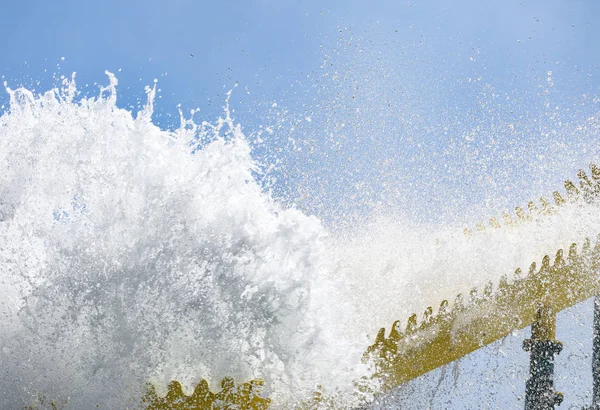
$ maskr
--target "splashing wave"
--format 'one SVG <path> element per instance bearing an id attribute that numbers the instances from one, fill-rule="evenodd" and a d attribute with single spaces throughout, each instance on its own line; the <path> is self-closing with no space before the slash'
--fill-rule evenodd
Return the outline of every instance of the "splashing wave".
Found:
<path id="1" fill-rule="evenodd" d="M 336 396 L 336 407 L 347 408 L 355 402 L 354 382 L 369 371 L 359 360 L 378 328 L 491 281 L 582 239 L 600 232 L 597 204 L 572 203 L 546 218 L 535 218 L 529 223 L 464 237 L 461 227 L 415 226 L 394 213 L 366 218 L 347 232 L 328 233 L 319 220 L 273 199 L 254 178 L 261 170 L 252 157 L 249 143 L 227 110 L 214 124 L 197 124 L 182 115 L 179 129 L 162 131 L 151 120 L 156 89 L 147 87 L 148 102 L 135 118 L 131 112 L 117 107 L 116 78 L 108 72 L 109 82 L 94 99 L 80 97 L 73 78 L 65 80 L 62 87 L 37 96 L 25 89 L 10 90 L 10 110 L 0 117 L 0 313 L 0 392 L 1 408 L 19 408 L 41 396 L 66 403 L 68 408 L 87 408 L 93 402 L 105 408 L 137 407 L 147 380 L 163 390 L 172 378 L 183 382 L 188 391 L 204 377 L 215 387 L 224 375 L 241 380 L 263 377 L 273 402 L 285 409 L 309 397 L 318 384 Z"/>
<path id="2" fill-rule="evenodd" d="M 307 397 L 319 382 L 331 386 L 351 386 L 351 371 L 332 371 L 359 362 L 360 350 L 341 340 L 338 331 L 344 323 L 340 312 L 352 309 L 340 296 L 339 285 L 328 275 L 323 243 L 326 233 L 318 219 L 278 204 L 262 191 L 252 174 L 257 168 L 241 129 L 228 114 L 214 125 L 197 125 L 183 117 L 180 129 L 164 132 L 151 122 L 155 89 L 147 88 L 148 102 L 137 116 L 116 106 L 116 78 L 108 72 L 110 82 L 96 98 L 79 98 L 74 79 L 64 81 L 63 87 L 38 96 L 25 89 L 10 90 L 10 111 L 0 117 L 0 161 L 3 171 L 0 175 L 0 313 L 3 317 L 0 338 L 2 365 L 0 381 L 3 408 L 17 408 L 38 395 L 68 402 L 69 408 L 83 408 L 94 402 L 112 409 L 135 405 L 141 396 L 143 384 L 150 379 L 164 388 L 170 379 L 183 380 L 188 389 L 204 377 L 214 386 L 225 374 L 240 379 L 263 377 L 275 402 L 284 403 Z"/>

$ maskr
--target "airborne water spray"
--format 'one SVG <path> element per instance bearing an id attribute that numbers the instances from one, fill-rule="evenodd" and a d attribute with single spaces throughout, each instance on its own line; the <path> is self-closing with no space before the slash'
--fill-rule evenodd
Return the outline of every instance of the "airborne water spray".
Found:
<path id="1" fill-rule="evenodd" d="M 0 331 L 0 406 L 17 409 L 44 396 L 77 410 L 96 403 L 102 408 L 138 407 L 148 380 L 163 391 L 171 379 L 181 380 L 188 391 L 204 377 L 215 388 L 224 375 L 240 381 L 262 377 L 275 407 L 287 408 L 310 397 L 318 384 L 336 397 L 335 408 L 348 408 L 356 396 L 353 382 L 369 374 L 359 359 L 379 328 L 505 274 L 600 231 L 597 206 L 574 204 L 545 219 L 464 238 L 461 226 L 416 225 L 390 211 L 349 229 L 328 233 L 319 220 L 270 197 L 253 176 L 261 170 L 251 155 L 250 145 L 227 111 L 214 125 L 183 118 L 179 129 L 163 131 L 151 122 L 154 89 L 148 88 L 148 102 L 137 116 L 116 106 L 116 78 L 108 73 L 109 83 L 97 98 L 80 98 L 73 79 L 65 81 L 62 88 L 38 96 L 25 89 L 10 90 L 10 110 L 0 118 L 0 316 L 3 322 Z"/>
<path id="2" fill-rule="evenodd" d="M 154 89 L 147 89 L 148 104 L 137 116 L 116 106 L 116 78 L 108 72 L 110 83 L 97 98 L 78 98 L 74 79 L 64 81 L 63 88 L 37 96 L 25 89 L 10 90 L 10 110 L 0 118 L 1 209 L 0 236 L 0 302 L 1 408 L 19 408 L 41 396 L 66 403 L 67 408 L 84 408 L 97 404 L 103 408 L 137 407 L 146 382 L 151 381 L 162 391 L 171 379 L 182 381 L 188 390 L 205 377 L 214 388 L 224 375 L 241 381 L 264 377 L 269 397 L 284 407 L 309 397 L 318 384 L 350 393 L 360 364 L 361 347 L 343 338 L 341 330 L 352 313 L 350 304 L 341 297 L 342 286 L 325 273 L 329 268 L 322 243 L 327 234 L 317 219 L 278 204 L 262 191 L 252 175 L 257 166 L 239 125 L 234 123 L 228 113 L 213 126 L 183 119 L 180 129 L 163 132 L 151 122 Z"/>

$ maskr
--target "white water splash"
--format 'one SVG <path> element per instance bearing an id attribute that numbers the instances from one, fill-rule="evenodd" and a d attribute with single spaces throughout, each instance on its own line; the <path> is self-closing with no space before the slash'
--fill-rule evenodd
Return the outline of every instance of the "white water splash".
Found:
<path id="1" fill-rule="evenodd" d="M 351 309 L 340 297 L 339 285 L 324 276 L 328 268 L 323 255 L 325 231 L 318 220 L 293 209 L 285 209 L 260 190 L 251 172 L 256 168 L 240 127 L 227 115 L 214 126 L 183 120 L 180 129 L 164 132 L 151 123 L 154 89 L 147 89 L 148 103 L 136 118 L 116 105 L 116 78 L 108 72 L 110 83 L 97 98 L 78 99 L 74 81 L 65 81 L 63 89 L 36 96 L 24 89 L 10 90 L 10 111 L 0 118 L 1 209 L 0 236 L 1 317 L 0 348 L 2 367 L 0 378 L 1 408 L 19 408 L 39 394 L 67 402 L 69 408 L 85 408 L 97 403 L 106 409 L 137 405 L 148 379 L 163 388 L 172 378 L 184 382 L 189 390 L 203 377 L 217 390 L 219 378 L 230 375 L 241 381 L 257 377 L 265 378 L 269 395 L 280 404 L 307 398 L 318 383 L 352 390 L 351 382 L 361 351 L 340 339 L 338 333 Z"/>
<path id="2" fill-rule="evenodd" d="M 331 247 L 330 252 L 338 257 L 336 273 L 345 279 L 350 296 L 357 314 L 355 323 L 362 326 L 361 331 L 374 335 L 381 326 L 389 329 L 395 320 L 401 320 L 404 327 L 408 318 L 415 312 L 421 320 L 425 308 L 432 306 L 435 313 L 443 300 L 448 300 L 452 304 L 457 294 L 462 293 L 466 298 L 475 286 L 481 293 L 487 283 L 491 281 L 495 288 L 502 275 L 512 280 L 515 270 L 520 267 L 525 275 L 534 261 L 539 267 L 543 257 L 548 254 L 553 262 L 558 249 L 563 249 L 566 256 L 572 243 L 576 243 L 580 251 L 587 237 L 595 243 L 600 232 L 600 207 L 598 203 L 587 203 L 580 201 L 560 206 L 554 214 L 541 216 L 530 221 L 497 229 L 489 228 L 483 232 L 474 232 L 472 236 L 465 236 L 461 227 L 416 226 L 400 218 L 380 217 L 365 226 L 342 235 L 344 239 L 327 242 Z M 359 332 L 357 328 L 352 328 L 355 335 Z"/>
<path id="3" fill-rule="evenodd" d="M 344 408 L 352 404 L 353 382 L 365 372 L 359 358 L 379 328 L 448 298 L 540 260 L 543 255 L 600 233 L 600 219 L 595 205 L 574 205 L 563 208 L 558 214 L 517 227 L 464 237 L 461 228 L 413 225 L 394 215 L 345 233 L 328 235 L 318 219 L 275 202 L 257 183 L 252 173 L 259 170 L 239 126 L 226 114 L 213 125 L 182 119 L 180 129 L 163 132 L 151 122 L 154 88 L 147 88 L 148 104 L 137 116 L 116 107 L 116 78 L 109 73 L 110 82 L 98 98 L 79 98 L 73 79 L 64 81 L 63 89 L 36 96 L 26 89 L 10 90 L 10 112 L 0 117 L 0 303 L 0 387 L 2 408 L 20 408 L 40 395 L 66 403 L 66 408 L 88 408 L 92 402 L 103 408 L 136 408 L 147 380 L 163 388 L 172 379 L 182 380 L 188 389 L 204 377 L 217 389 L 220 378 L 227 375 L 242 381 L 260 376 L 266 380 L 267 394 L 283 409 L 309 397 L 317 384 L 340 392 L 337 407 Z"/>

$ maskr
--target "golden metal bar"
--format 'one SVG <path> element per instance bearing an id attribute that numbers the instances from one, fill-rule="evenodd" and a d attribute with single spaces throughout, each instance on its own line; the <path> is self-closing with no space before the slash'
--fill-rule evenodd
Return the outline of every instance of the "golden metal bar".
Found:
<path id="1" fill-rule="evenodd" d="M 463 306 L 462 295 L 457 296 L 457 302 L 450 310 L 448 301 L 443 301 L 437 314 L 429 317 L 426 322 L 417 323 L 416 315 L 411 316 L 405 332 L 401 332 L 399 321 L 395 323 L 389 336 L 385 337 L 385 330 L 381 329 L 374 344 L 368 348 L 365 357 L 375 357 L 378 367 L 377 376 L 383 380 L 386 387 L 391 388 L 417 377 L 508 335 L 513 331 L 530 325 L 534 322 L 537 307 L 541 302 L 557 313 L 600 293 L 600 280 L 598 273 L 600 266 L 600 241 L 592 248 L 588 239 L 579 254 L 575 243 L 570 247 L 568 258 L 564 259 L 562 249 L 557 252 L 554 263 L 550 264 L 550 258 L 545 256 L 539 269 L 533 263 L 528 275 L 509 284 L 504 276 L 494 292 L 483 292 L 481 296 Z M 521 273 L 517 269 L 516 278 Z"/>
<path id="2" fill-rule="evenodd" d="M 435 315 L 431 314 L 431 308 L 427 309 L 426 320 L 418 324 L 416 315 L 411 316 L 403 333 L 397 320 L 386 338 L 385 328 L 379 331 L 374 344 L 367 349 L 364 359 L 374 358 L 377 369 L 375 376 L 383 382 L 384 388 L 392 388 L 462 357 L 533 323 L 540 303 L 557 313 L 600 293 L 600 241 L 592 249 L 591 242 L 588 238 L 579 253 L 574 242 L 565 260 L 562 249 L 557 252 L 553 264 L 546 255 L 538 269 L 533 262 L 527 275 L 523 278 L 519 269 L 515 273 L 515 279 L 509 284 L 507 278 L 503 276 L 494 292 L 490 283 L 486 286 L 484 292 L 471 292 L 476 296 L 464 304 L 462 295 L 458 295 L 451 309 L 449 301 L 443 301 Z M 563 198 L 560 193 L 554 192 L 555 203 L 559 207 L 567 202 L 584 200 L 588 202 L 597 201 L 600 196 L 600 169 L 591 164 L 591 179 L 582 170 L 578 173 L 581 191 L 570 181 L 566 181 L 567 199 Z M 523 224 L 538 207 L 531 204 L 527 207 L 531 213 L 526 215 L 521 207 L 516 207 L 517 221 Z M 541 198 L 541 214 L 555 212 L 546 199 Z M 508 224 L 513 221 L 506 213 L 503 220 Z M 466 233 L 471 234 L 470 229 L 465 229 Z"/>
<path id="3" fill-rule="evenodd" d="M 270 399 L 262 397 L 263 380 L 259 379 L 238 385 L 231 378 L 225 377 L 221 383 L 222 390 L 216 393 L 210 391 L 208 384 L 204 379 L 198 384 L 191 396 L 186 396 L 180 383 L 174 380 L 169 384 L 167 393 L 165 397 L 158 396 L 154 386 L 149 384 L 145 395 L 142 399 L 142 406 L 148 410 L 172 410 L 176 409 L 187 410 L 212 410 L 236 408 L 242 410 L 266 410 L 270 405 Z"/>

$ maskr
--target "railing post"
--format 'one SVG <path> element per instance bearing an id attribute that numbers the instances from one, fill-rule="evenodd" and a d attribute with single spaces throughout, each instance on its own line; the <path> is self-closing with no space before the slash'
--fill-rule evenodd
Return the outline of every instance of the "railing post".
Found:
<path id="1" fill-rule="evenodd" d="M 594 310 L 593 333 L 593 345 L 592 366 L 593 390 L 592 405 L 586 409 L 593 410 L 600 410 L 600 294 L 594 297 Z"/>
<path id="2" fill-rule="evenodd" d="M 553 409 L 562 402 L 563 395 L 555 391 L 553 382 L 554 364 L 554 355 L 559 353 L 562 349 L 562 344 L 555 340 L 556 315 L 548 306 L 540 306 L 536 312 L 536 319 L 531 328 L 531 339 L 524 340 L 523 349 L 530 352 L 530 374 L 526 384 L 525 410 L 548 410 Z"/>

